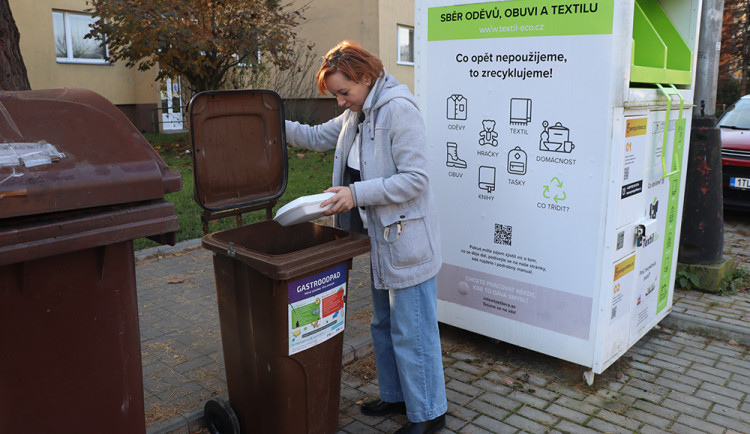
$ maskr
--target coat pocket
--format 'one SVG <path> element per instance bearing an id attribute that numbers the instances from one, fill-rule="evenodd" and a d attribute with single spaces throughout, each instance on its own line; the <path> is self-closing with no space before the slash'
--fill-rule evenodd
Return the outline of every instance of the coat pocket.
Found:
<path id="1" fill-rule="evenodd" d="M 432 260 L 434 256 L 434 252 L 432 248 L 432 240 L 429 239 L 426 223 L 422 217 L 417 219 L 403 220 L 392 224 L 386 227 L 384 232 L 385 244 L 390 251 L 391 261 L 393 268 L 407 268 L 423 264 Z"/>

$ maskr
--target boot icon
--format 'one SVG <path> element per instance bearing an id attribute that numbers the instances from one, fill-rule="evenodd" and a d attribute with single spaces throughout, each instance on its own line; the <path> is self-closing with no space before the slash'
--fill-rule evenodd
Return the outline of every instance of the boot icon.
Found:
<path id="1" fill-rule="evenodd" d="M 447 151 L 446 166 L 449 167 L 465 169 L 467 165 L 466 161 L 459 158 L 457 154 L 457 143 L 447 142 Z"/>

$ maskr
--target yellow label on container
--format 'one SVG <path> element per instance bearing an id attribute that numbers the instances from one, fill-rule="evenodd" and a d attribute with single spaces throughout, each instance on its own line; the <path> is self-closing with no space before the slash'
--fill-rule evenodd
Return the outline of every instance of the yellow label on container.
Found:
<path id="1" fill-rule="evenodd" d="M 646 135 L 647 131 L 647 118 L 639 118 L 637 119 L 628 119 L 626 123 L 626 137 L 631 137 L 635 136 Z"/>
<path id="2" fill-rule="evenodd" d="M 635 255 L 634 255 L 615 265 L 614 277 L 614 281 L 618 280 L 625 275 L 634 270 L 635 262 Z"/>

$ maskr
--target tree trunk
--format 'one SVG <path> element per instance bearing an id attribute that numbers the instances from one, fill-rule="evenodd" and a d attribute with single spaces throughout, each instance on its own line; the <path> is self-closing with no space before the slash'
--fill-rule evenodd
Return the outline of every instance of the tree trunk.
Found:
<path id="1" fill-rule="evenodd" d="M 30 85 L 28 80 L 27 71 L 20 52 L 19 42 L 20 36 L 11 12 L 8 0 L 0 0 L 0 90 L 30 90 Z"/>

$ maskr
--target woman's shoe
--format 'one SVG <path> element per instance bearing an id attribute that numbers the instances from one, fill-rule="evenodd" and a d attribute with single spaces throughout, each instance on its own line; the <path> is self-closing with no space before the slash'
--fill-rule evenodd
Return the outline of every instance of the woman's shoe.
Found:
<path id="1" fill-rule="evenodd" d="M 416 422 L 410 422 L 397 431 L 396 434 L 423 434 L 434 433 L 445 427 L 445 414 L 428 421 L 415 423 Z"/>
<path id="2" fill-rule="evenodd" d="M 406 408 L 404 402 L 391 403 L 380 400 L 376 400 L 363 403 L 361 406 L 361 412 L 368 416 L 385 416 L 395 414 L 406 414 Z"/>

